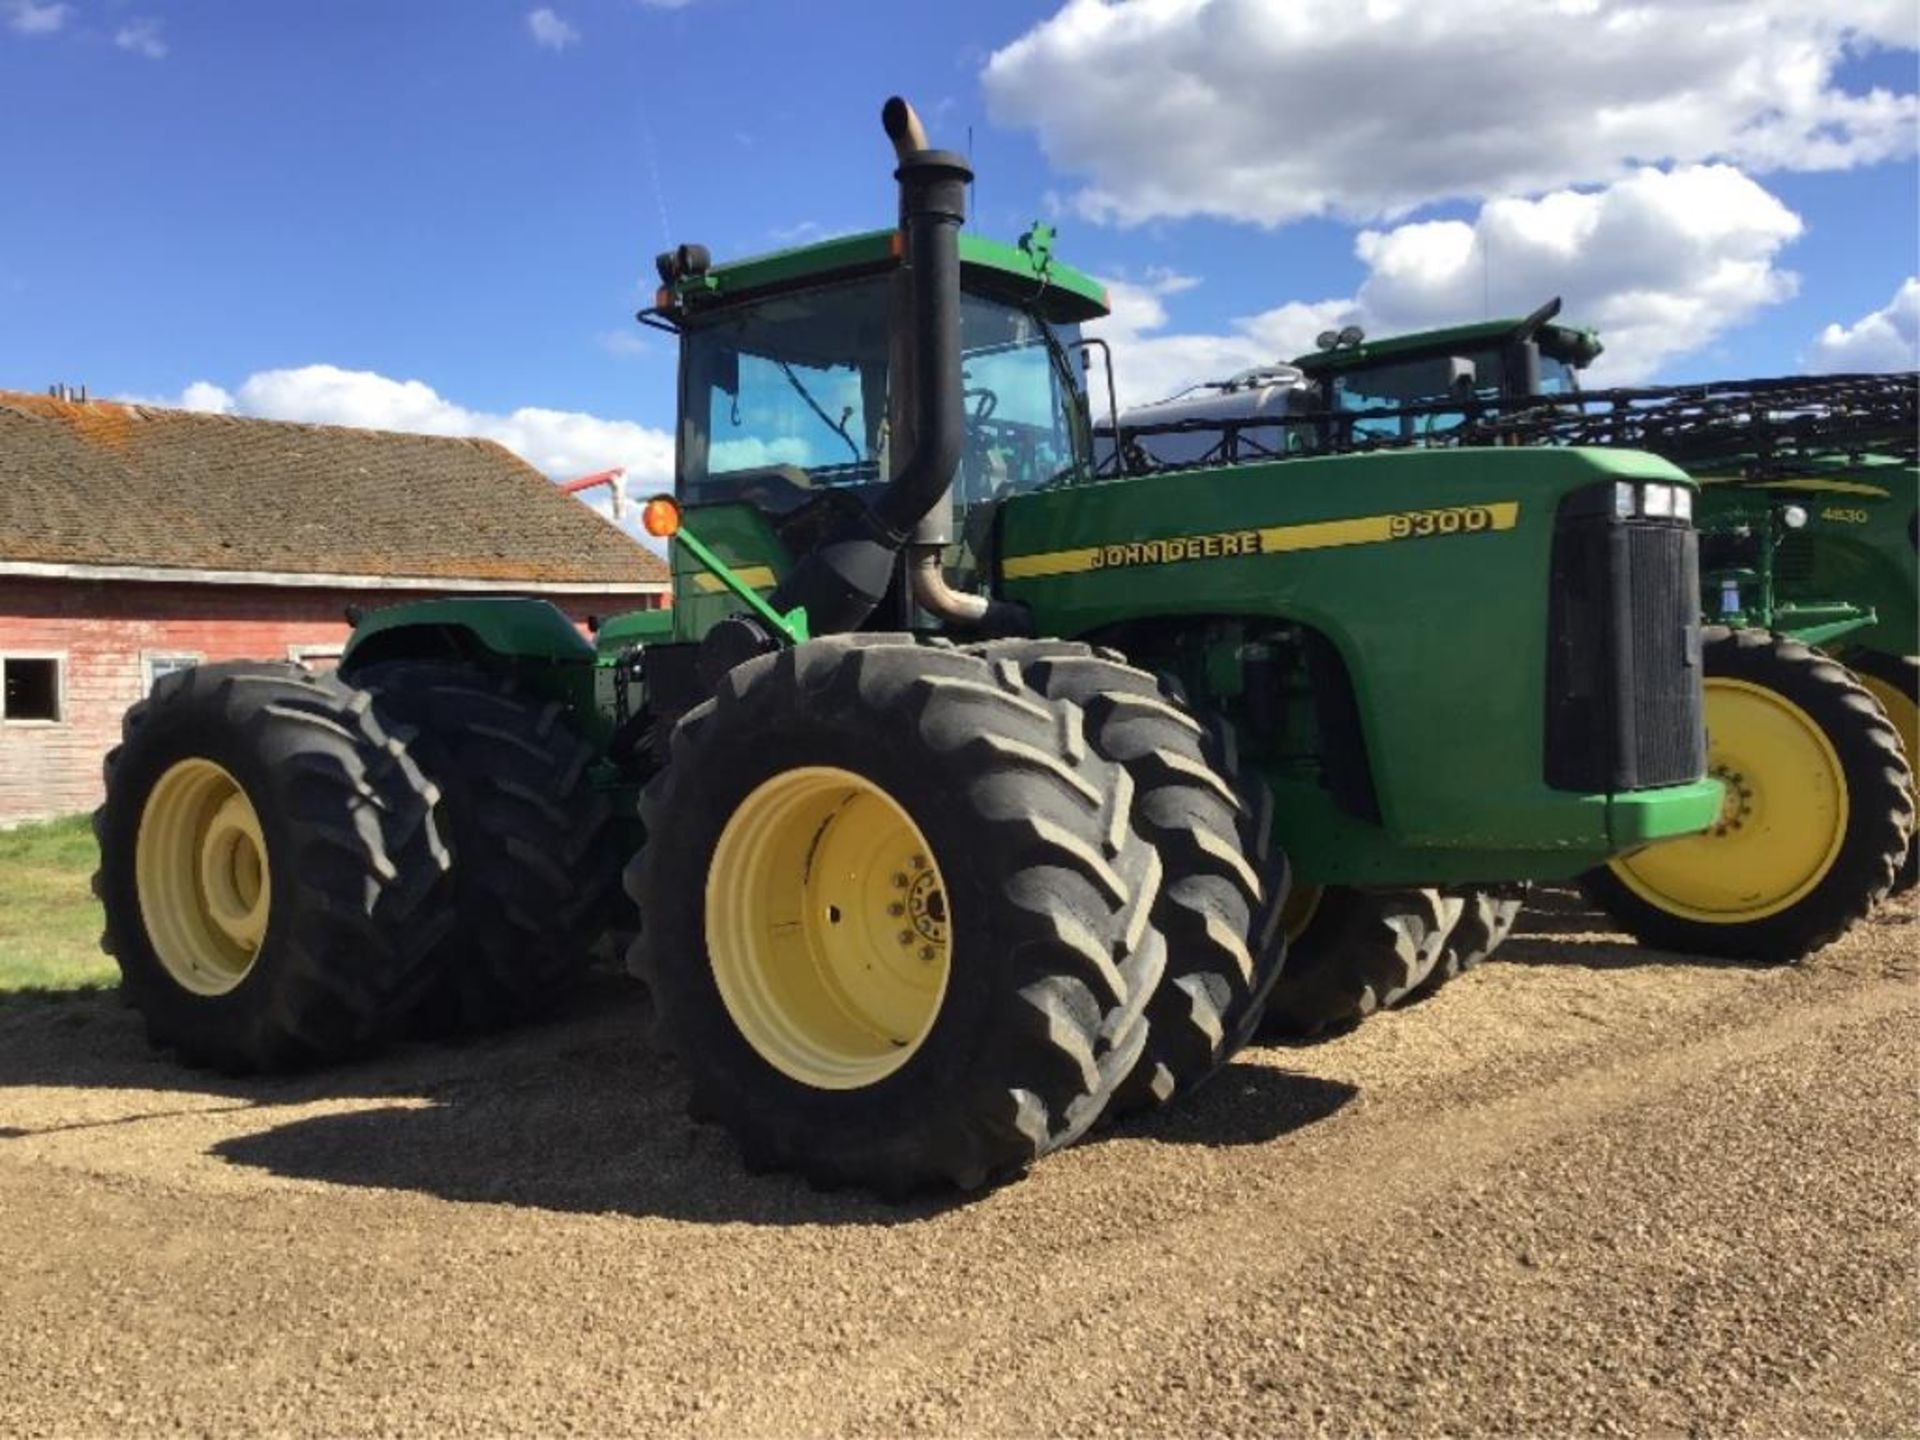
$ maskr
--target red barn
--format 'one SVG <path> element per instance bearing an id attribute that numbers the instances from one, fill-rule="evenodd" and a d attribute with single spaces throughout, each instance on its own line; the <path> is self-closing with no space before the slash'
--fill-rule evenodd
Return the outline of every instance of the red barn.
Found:
<path id="1" fill-rule="evenodd" d="M 78 403 L 0 390 L 0 822 L 87 810 L 99 801 L 102 756 L 117 738 L 120 716 L 166 670 L 203 661 L 255 657 L 330 664 L 348 635 L 345 611 L 441 595 L 516 593 L 546 597 L 574 619 L 667 604 L 667 568 L 659 558 L 494 442 L 287 423 L 100 402 Z"/>

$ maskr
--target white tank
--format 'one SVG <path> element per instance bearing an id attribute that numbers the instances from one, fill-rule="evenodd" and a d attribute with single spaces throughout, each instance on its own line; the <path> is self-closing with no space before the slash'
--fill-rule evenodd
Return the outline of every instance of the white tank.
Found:
<path id="1" fill-rule="evenodd" d="M 1200 463 L 1221 445 L 1223 432 L 1206 424 L 1233 421 L 1250 422 L 1302 413 L 1310 388 L 1302 371 L 1290 365 L 1278 364 L 1247 370 L 1224 381 L 1202 383 L 1165 400 L 1128 408 L 1118 416 L 1121 429 L 1191 423 L 1198 428 L 1176 432 L 1133 436 L 1133 442 L 1159 467 Z M 1241 423 L 1237 432 L 1240 459 L 1257 458 L 1261 448 L 1281 453 L 1288 448 L 1288 426 Z M 1095 426 L 1095 458 L 1103 464 L 1112 456 L 1114 441 L 1113 426 L 1104 420 Z"/>

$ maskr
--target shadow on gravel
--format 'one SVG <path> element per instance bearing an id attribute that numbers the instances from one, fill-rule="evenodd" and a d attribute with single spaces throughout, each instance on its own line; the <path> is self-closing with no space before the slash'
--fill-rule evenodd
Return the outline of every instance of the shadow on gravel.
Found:
<path id="1" fill-rule="evenodd" d="M 1530 894 L 1509 941 L 1496 952 L 1495 963 L 1541 966 L 1575 965 L 1590 969 L 1609 970 L 1678 965 L 1718 969 L 1765 969 L 1774 967 L 1761 963 L 1669 951 L 1643 946 L 1620 931 L 1611 917 L 1591 905 L 1577 888 L 1536 887 Z"/>
<path id="2" fill-rule="evenodd" d="M 156 1092 L 180 1098 L 105 1116 L 83 1104 L 69 1123 L 48 1115 L 27 1130 L 0 1115 L 0 1145 L 13 1136 L 129 1124 L 174 1114 L 228 1115 L 250 1130 L 215 1142 L 211 1151 L 231 1163 L 287 1177 L 348 1186 L 419 1192 L 451 1201 L 529 1206 L 567 1213 L 650 1215 L 701 1223 L 898 1225 L 915 1223 L 978 1198 L 940 1194 L 893 1206 L 858 1192 L 819 1192 L 791 1176 L 750 1174 L 726 1134 L 685 1118 L 686 1088 L 677 1070 L 647 1039 L 652 1014 L 643 989 L 620 978 L 597 978 L 566 1012 L 545 1023 L 459 1044 L 404 1044 L 359 1062 L 300 1076 L 231 1078 L 191 1070 L 148 1049 L 140 1019 L 109 990 L 62 1002 L 0 1005 L 0 1086 Z M 1109 1132 L 1176 1144 L 1235 1146 L 1263 1143 L 1328 1117 L 1358 1093 L 1353 1087 L 1258 1065 L 1232 1064 L 1182 1104 Z"/>
<path id="3" fill-rule="evenodd" d="M 1360 1093 L 1357 1087 L 1304 1074 L 1234 1061 L 1222 1068 L 1201 1090 L 1150 1116 L 1124 1123 L 1111 1133 L 1151 1139 L 1164 1143 L 1216 1147 L 1260 1145 L 1329 1118 Z"/>

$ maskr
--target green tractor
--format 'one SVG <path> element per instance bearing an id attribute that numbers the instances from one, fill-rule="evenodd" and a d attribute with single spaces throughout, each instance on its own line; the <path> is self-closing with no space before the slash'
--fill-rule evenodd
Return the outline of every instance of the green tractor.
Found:
<path id="1" fill-rule="evenodd" d="M 1290 868 L 1315 887 L 1449 887 L 1434 910 L 1357 906 L 1352 944 L 1385 989 L 1418 983 L 1480 889 L 1562 876 L 1714 822 L 1723 787 L 1704 775 L 1693 527 L 1615 498 L 1691 486 L 1671 464 L 1625 451 L 1486 450 L 1359 456 L 1107 481 L 1095 472 L 1089 407 L 1072 360 L 1079 325 L 1106 312 L 1102 288 L 1055 258 L 1042 229 L 1007 247 L 961 231 L 969 171 L 895 99 L 882 115 L 898 154 L 899 226 L 728 265 L 689 245 L 660 257 L 661 290 L 642 321 L 675 334 L 681 353 L 676 491 L 645 506 L 647 528 L 672 539 L 673 609 L 605 618 L 589 643 L 548 604 L 517 599 L 427 601 L 360 616 L 336 675 L 263 665 L 215 665 L 169 677 L 129 713 L 98 817 L 108 943 L 154 1039 L 191 1062 L 238 1069 L 312 1064 L 359 1050 L 420 1015 L 449 1026 L 516 1019 L 563 995 L 608 927 L 638 927 L 629 959 L 689 1080 L 691 1114 L 731 1130 L 748 1164 L 886 1192 L 992 1183 L 1108 1119 L 1191 1091 L 1247 1040 L 1282 966 Z M 616 872 L 638 914 L 610 899 Z"/>
<path id="2" fill-rule="evenodd" d="M 1710 771 L 1727 782 L 1727 809 L 1707 833 L 1612 860 L 1583 879 L 1587 894 L 1642 940 L 1666 949 L 1770 961 L 1796 960 L 1836 938 L 1889 893 L 1915 882 L 1911 764 L 1920 747 L 1915 695 L 1920 648 L 1920 580 L 1916 576 L 1918 375 L 1797 377 L 1657 388 L 1582 391 L 1578 376 L 1603 350 L 1594 332 L 1557 324 L 1558 300 L 1528 316 L 1387 338 L 1325 335 L 1321 349 L 1297 359 L 1295 448 L 1307 453 L 1442 444 L 1619 445 L 1668 457 L 1698 479 Z"/>

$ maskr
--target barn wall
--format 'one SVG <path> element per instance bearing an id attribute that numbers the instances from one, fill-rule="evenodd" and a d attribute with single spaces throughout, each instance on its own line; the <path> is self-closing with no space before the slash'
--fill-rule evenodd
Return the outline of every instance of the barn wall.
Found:
<path id="1" fill-rule="evenodd" d="M 146 692 L 147 660 L 157 656 L 191 656 L 203 661 L 249 658 L 291 659 L 306 651 L 337 651 L 349 633 L 343 610 L 428 598 L 420 592 L 343 591 L 0 578 L 0 655 L 55 655 L 63 660 L 64 710 L 58 723 L 0 721 L 0 823 L 85 811 L 99 803 L 101 760 L 118 737 L 122 713 Z M 653 601 L 632 596 L 576 595 L 552 597 L 578 624 L 589 614 L 619 613 Z"/>

